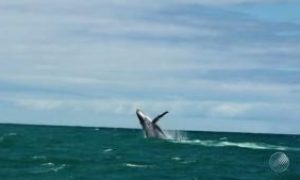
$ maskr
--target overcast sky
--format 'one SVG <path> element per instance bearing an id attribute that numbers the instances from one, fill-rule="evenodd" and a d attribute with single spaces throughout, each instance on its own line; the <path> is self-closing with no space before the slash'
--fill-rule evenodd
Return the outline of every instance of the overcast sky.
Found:
<path id="1" fill-rule="evenodd" d="M 274 133 L 300 133 L 300 2 L 295 0 L 177 0 L 170 1 L 130 0 L 123 1 L 119 0 L 30 0 L 14 1 L 0 0 L 0 122 L 7 123 L 95 126 L 116 127 L 139 127 L 135 112 L 136 108 L 141 108 L 152 117 L 168 109 L 170 113 L 159 122 L 164 129 L 177 129 Z"/>

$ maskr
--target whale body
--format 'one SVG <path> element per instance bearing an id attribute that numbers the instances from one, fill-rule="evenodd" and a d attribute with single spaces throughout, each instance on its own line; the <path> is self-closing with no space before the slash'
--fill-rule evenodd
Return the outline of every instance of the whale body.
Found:
<path id="1" fill-rule="evenodd" d="M 163 113 L 154 118 L 153 120 L 145 114 L 142 110 L 138 109 L 137 108 L 136 114 L 142 127 L 144 134 L 146 138 L 166 138 L 166 136 L 162 129 L 157 125 L 158 120 L 168 113 L 168 111 L 166 111 Z"/>

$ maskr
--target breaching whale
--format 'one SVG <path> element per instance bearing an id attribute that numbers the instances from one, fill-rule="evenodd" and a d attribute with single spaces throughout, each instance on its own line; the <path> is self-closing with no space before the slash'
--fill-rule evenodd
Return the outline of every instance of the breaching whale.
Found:
<path id="1" fill-rule="evenodd" d="M 144 132 L 145 137 L 150 138 L 166 138 L 166 136 L 165 134 L 157 124 L 157 123 L 159 120 L 161 118 L 169 112 L 167 111 L 157 116 L 152 120 L 151 119 L 151 118 L 146 115 L 145 115 L 143 111 L 139 109 L 137 109 L 136 112 L 138 118 Z"/>

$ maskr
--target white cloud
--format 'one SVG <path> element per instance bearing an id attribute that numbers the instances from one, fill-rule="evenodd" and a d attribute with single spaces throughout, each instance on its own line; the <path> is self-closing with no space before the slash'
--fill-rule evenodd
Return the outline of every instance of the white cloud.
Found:
<path id="1" fill-rule="evenodd" d="M 8 1 L 10 2 L 5 2 L 6 5 L 26 5 L 30 4 L 43 5 L 53 5 L 51 4 L 66 5 L 72 3 L 76 7 L 80 5 L 83 7 L 88 7 L 91 5 L 97 5 L 101 4 L 107 7 L 107 5 L 114 6 L 131 6 L 138 7 L 136 6 L 142 7 L 144 6 L 161 7 L 161 5 L 171 4 L 175 3 L 188 4 L 195 4 L 214 5 L 229 5 L 233 4 L 254 3 L 270 3 L 289 2 L 293 2 L 293 0 L 220 0 L 216 1 L 206 0 L 169 0 L 165 1 L 155 2 L 149 0 L 145 0 L 142 2 L 138 0 L 128 0 L 124 1 L 120 0 L 103 0 L 100 2 L 95 0 L 91 0 L 87 2 L 85 1 L 76 1 L 76 2 L 69 0 L 65 0 L 61 3 L 63 1 L 56 0 L 48 1 L 28 0 L 24 0 L 20 2 Z"/>
<path id="2" fill-rule="evenodd" d="M 35 110 L 51 110 L 59 108 L 64 104 L 62 102 L 58 100 L 54 100 L 50 99 L 51 100 L 31 99 L 17 99 L 19 100 L 15 100 L 14 102 L 16 106 L 24 107 L 25 108 Z"/>
<path id="3" fill-rule="evenodd" d="M 228 103 L 223 103 L 225 104 L 221 104 L 211 109 L 210 114 L 213 116 L 217 115 L 218 116 L 229 117 L 233 117 L 244 114 L 247 110 L 251 109 L 251 105 L 247 104 L 243 104 L 235 103 L 234 104 Z"/>
<path id="4" fill-rule="evenodd" d="M 114 115 L 119 114 L 127 115 L 134 114 L 136 109 L 141 108 L 151 113 L 158 113 L 165 110 L 168 110 L 176 115 L 189 117 L 192 116 L 218 118 L 232 118 L 237 117 L 246 119 L 250 117 L 252 118 L 255 116 L 262 119 L 268 116 L 271 118 L 279 115 L 279 118 L 285 117 L 284 114 L 280 115 L 280 112 L 286 111 L 286 113 L 294 111 L 300 105 L 296 103 L 292 104 L 269 103 L 259 102 L 237 102 L 215 101 L 206 101 L 184 100 L 157 100 L 143 99 L 139 100 L 123 99 L 81 99 L 56 99 L 26 98 L 6 98 L 6 100 L 19 107 L 35 110 L 53 110 L 62 109 L 72 111 L 91 111 L 105 115 L 109 114 Z M 293 112 L 296 116 L 297 113 Z"/>
<path id="5" fill-rule="evenodd" d="M 120 117 L 133 115 L 136 108 L 140 107 L 154 114 L 168 109 L 181 117 L 215 119 L 232 119 L 232 123 L 247 121 L 243 124 L 254 125 L 246 119 L 257 119 L 276 122 L 286 117 L 284 112 L 288 112 L 286 118 L 290 122 L 298 118 L 299 97 L 300 87 L 297 79 L 299 68 L 297 58 L 299 54 L 297 41 L 281 36 L 286 32 L 298 32 L 298 27 L 288 24 L 275 24 L 249 18 L 246 14 L 232 12 L 215 6 L 221 6 L 252 3 L 274 3 L 283 1 L 270 0 L 266 1 L 252 0 L 222 0 L 218 1 L 198 0 L 180 0 L 159 2 L 130 0 L 126 1 L 55 1 L 26 0 L 21 2 L 12 1 L 0 3 L 1 12 L 0 21 L 4 27 L 0 29 L 0 78 L 1 88 L 0 93 L 18 108 L 41 112 L 45 111 L 64 110 L 79 115 L 89 111 L 88 117 L 95 115 L 111 115 Z M 256 79 L 243 75 L 242 70 L 267 70 Z M 204 75 L 211 70 L 224 70 L 224 78 L 214 79 Z M 276 78 L 282 75 L 292 82 L 284 82 Z M 218 129 L 222 128 L 222 124 L 210 126 Z M 192 5 L 213 5 L 206 10 L 207 6 L 194 6 Z M 180 121 L 175 121 L 176 126 L 180 127 Z M 296 73 L 285 73 L 292 69 Z M 230 124 L 228 128 L 239 128 Z M 195 7 L 194 11 L 189 11 L 191 7 Z M 283 73 L 273 69 L 282 69 Z M 278 73 L 274 78 L 271 73 Z M 257 81 L 261 78 L 267 81 Z"/>
<path id="6" fill-rule="evenodd" d="M 201 78 L 197 79 L 193 78 L 188 79 L 184 78 L 172 77 L 162 75 L 159 79 L 155 76 L 150 76 L 151 72 L 137 76 L 135 73 L 128 74 L 123 72 L 125 75 L 109 72 L 102 72 L 98 75 L 76 76 L 65 76 L 60 74 L 52 75 L 39 75 L 42 73 L 38 73 L 31 75 L 25 75 L 3 74 L 0 76 L 0 80 L 5 81 L 24 84 L 41 86 L 42 87 L 60 87 L 64 89 L 70 89 L 74 88 L 73 92 L 76 92 L 76 88 L 83 89 L 93 87 L 97 89 L 100 87 L 105 87 L 130 89 L 134 91 L 138 90 L 143 91 L 152 88 L 158 89 L 161 91 L 169 91 L 181 93 L 186 92 L 200 93 L 205 92 L 209 94 L 209 92 L 214 93 L 240 93 L 260 95 L 270 96 L 274 98 L 279 97 L 285 97 L 294 96 L 293 94 L 300 90 L 300 85 L 296 84 L 267 83 L 253 82 L 221 82 L 218 80 L 208 80 Z M 156 73 L 154 69 L 152 73 Z M 156 94 L 160 94 L 159 90 Z"/>

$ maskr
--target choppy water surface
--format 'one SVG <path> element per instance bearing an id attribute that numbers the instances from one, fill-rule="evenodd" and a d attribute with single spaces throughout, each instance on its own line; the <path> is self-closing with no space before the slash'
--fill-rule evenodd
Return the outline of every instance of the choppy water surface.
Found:
<path id="1" fill-rule="evenodd" d="M 252 179 L 300 179 L 300 136 L 292 135 L 276 135 L 254 134 L 228 133 L 202 132 L 169 132 L 169 138 L 165 140 L 149 139 L 144 139 L 140 130 L 100 128 L 65 127 L 9 125 L 0 125 L 0 179 L 152 179 Z M 282 173 L 276 173 L 271 170 L 268 163 L 270 156 L 277 151 L 283 152 L 289 157 L 290 163 L 288 170 Z"/>

